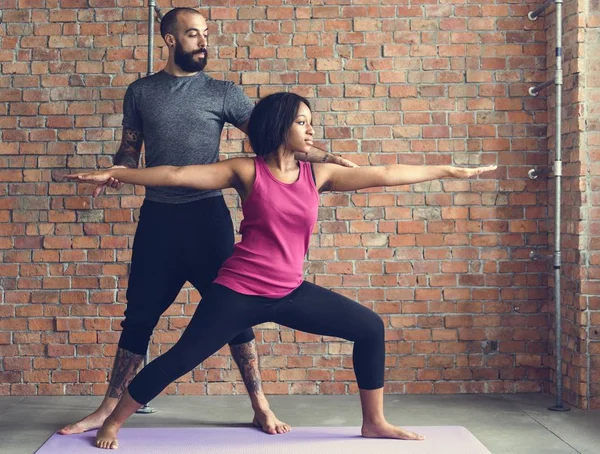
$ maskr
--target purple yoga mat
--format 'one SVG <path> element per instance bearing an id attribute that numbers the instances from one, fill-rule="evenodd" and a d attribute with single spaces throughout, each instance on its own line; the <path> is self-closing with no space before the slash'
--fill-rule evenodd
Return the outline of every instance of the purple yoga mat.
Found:
<path id="1" fill-rule="evenodd" d="M 412 454 L 491 454 L 489 450 L 464 427 L 456 426 L 422 426 L 405 428 L 426 436 L 426 441 L 410 441 L 361 438 L 359 427 L 295 427 L 290 433 L 278 435 L 268 435 L 257 429 L 236 427 L 228 428 L 123 428 L 119 434 L 119 447 L 117 451 L 111 450 L 104 451 L 94 447 L 95 431 L 77 435 L 67 436 L 54 434 L 35 454 L 79 454 L 109 452 L 116 452 L 120 454 L 273 454 L 389 454 L 393 453 Z"/>

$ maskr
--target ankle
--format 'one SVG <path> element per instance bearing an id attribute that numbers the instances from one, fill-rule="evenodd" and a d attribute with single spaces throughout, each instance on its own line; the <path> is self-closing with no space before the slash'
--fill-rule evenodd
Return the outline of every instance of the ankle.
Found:
<path id="1" fill-rule="evenodd" d="M 363 426 L 367 426 L 371 427 L 380 426 L 387 424 L 387 422 L 384 416 L 382 415 L 374 415 L 367 417 L 368 416 L 363 416 Z"/>
<path id="2" fill-rule="evenodd" d="M 265 411 L 270 410 L 270 406 L 268 401 L 264 395 L 264 394 L 260 395 L 255 395 L 251 397 L 251 402 L 253 410 L 258 411 Z"/>
<path id="3" fill-rule="evenodd" d="M 114 429 L 114 428 L 119 429 L 123 423 L 118 421 L 113 417 L 115 416 L 109 415 L 105 420 L 102 427 L 105 428 Z"/>
<path id="4" fill-rule="evenodd" d="M 105 398 L 98 409 L 95 412 L 100 413 L 106 416 L 110 415 L 114 409 L 115 409 L 119 401 L 119 399 L 115 398 Z"/>

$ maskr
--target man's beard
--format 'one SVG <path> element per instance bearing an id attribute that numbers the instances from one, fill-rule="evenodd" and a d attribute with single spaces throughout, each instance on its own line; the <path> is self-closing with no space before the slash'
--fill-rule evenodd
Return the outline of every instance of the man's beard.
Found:
<path id="1" fill-rule="evenodd" d="M 203 70 L 207 63 L 207 52 L 206 48 L 201 51 L 200 50 L 192 52 L 185 52 L 181 46 L 179 42 L 176 42 L 175 51 L 174 61 L 176 65 L 180 67 L 183 71 L 188 72 L 198 72 Z M 203 52 L 205 54 L 203 58 L 199 60 L 197 60 L 193 57 L 197 54 Z"/>

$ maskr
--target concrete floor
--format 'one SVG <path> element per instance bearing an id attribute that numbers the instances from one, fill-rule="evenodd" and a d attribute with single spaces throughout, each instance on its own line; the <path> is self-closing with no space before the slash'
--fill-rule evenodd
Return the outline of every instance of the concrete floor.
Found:
<path id="1" fill-rule="evenodd" d="M 582 411 L 574 409 L 568 412 L 552 412 L 546 409 L 554 404 L 554 396 L 540 394 L 480 395 L 386 395 L 385 408 L 387 419 L 397 425 L 412 426 L 464 426 L 482 442 L 493 454 L 547 454 L 570 453 L 600 454 L 600 411 Z M 33 454 L 60 426 L 77 420 L 96 408 L 101 399 L 97 397 L 62 397 L 37 396 L 33 397 L 0 397 L 0 454 Z M 158 397 L 151 405 L 159 411 L 150 415 L 135 415 L 126 425 L 132 427 L 240 426 L 250 422 L 252 414 L 248 400 L 245 396 L 205 397 L 179 396 Z M 279 417 L 294 426 L 361 426 L 361 415 L 357 396 L 270 396 L 271 406 Z"/>

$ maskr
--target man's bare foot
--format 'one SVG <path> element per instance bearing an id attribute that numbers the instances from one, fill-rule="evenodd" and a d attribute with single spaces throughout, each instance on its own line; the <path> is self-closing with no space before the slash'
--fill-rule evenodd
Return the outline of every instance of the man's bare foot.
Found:
<path id="1" fill-rule="evenodd" d="M 255 410 L 255 415 L 252 424 L 257 427 L 261 427 L 264 432 L 270 434 L 281 434 L 286 433 L 291 431 L 291 427 L 287 423 L 280 421 L 270 409 L 264 410 Z"/>
<path id="2" fill-rule="evenodd" d="M 96 429 L 100 428 L 103 424 L 106 419 L 110 414 L 112 410 L 105 411 L 98 409 L 91 414 L 87 416 L 79 421 L 73 424 L 68 425 L 62 428 L 58 432 L 59 434 L 66 435 L 77 434 Z"/>
<path id="3" fill-rule="evenodd" d="M 120 425 L 116 424 L 106 423 L 98 430 L 96 437 L 96 447 L 104 449 L 118 449 L 118 444 L 117 435 Z"/>
<path id="4" fill-rule="evenodd" d="M 363 423 L 361 432 L 363 437 L 368 438 L 388 438 L 406 440 L 424 440 L 425 437 L 392 425 L 385 421 L 383 423 L 375 424 L 371 424 Z"/>

